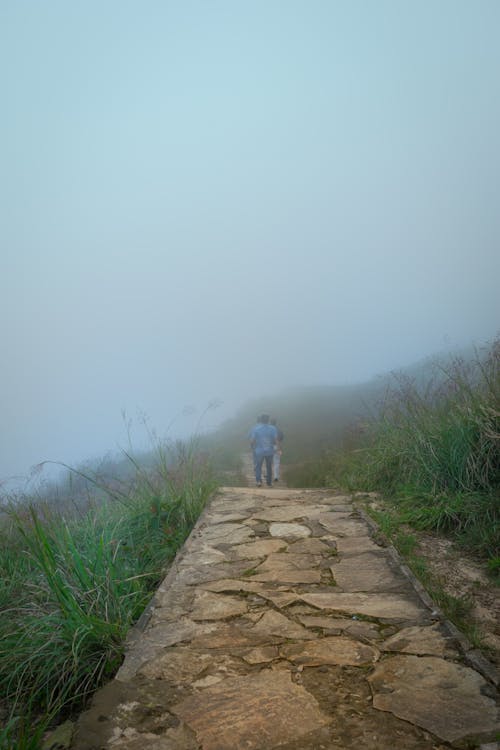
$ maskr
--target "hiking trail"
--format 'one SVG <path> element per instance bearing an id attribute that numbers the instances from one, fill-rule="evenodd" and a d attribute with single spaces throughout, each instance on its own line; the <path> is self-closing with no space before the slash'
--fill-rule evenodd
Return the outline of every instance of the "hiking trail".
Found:
<path id="1" fill-rule="evenodd" d="M 330 490 L 290 490 L 281 482 L 270 488 L 222 488 L 210 501 L 139 623 L 130 633 L 126 657 L 115 679 L 97 692 L 89 709 L 78 720 L 72 750 L 289 750 L 440 750 L 470 747 L 499 749 L 498 673 L 439 613 L 392 548 L 380 545 L 372 523 L 350 496 Z M 251 456 L 245 456 L 245 470 L 253 483 Z"/>

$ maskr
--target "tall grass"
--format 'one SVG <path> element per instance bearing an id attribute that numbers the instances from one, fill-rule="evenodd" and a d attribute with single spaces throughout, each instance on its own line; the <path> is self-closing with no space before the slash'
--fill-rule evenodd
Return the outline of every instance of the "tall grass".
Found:
<path id="1" fill-rule="evenodd" d="M 390 389 L 379 413 L 371 425 L 365 453 L 361 462 L 364 479 L 389 492 L 405 487 L 435 494 L 443 492 L 480 492 L 498 488 L 500 481 L 500 339 L 493 344 L 486 357 L 467 362 L 457 358 L 437 369 L 436 378 L 420 388 L 409 378 L 402 376 L 396 378 L 395 387 Z"/>
<path id="2" fill-rule="evenodd" d="M 496 339 L 486 351 L 469 360 L 456 357 L 435 366 L 433 377 L 423 383 L 404 375 L 395 376 L 376 412 L 357 429 L 357 437 L 351 434 L 344 449 L 328 452 L 307 471 L 316 470 L 317 481 L 326 486 L 340 484 L 351 489 L 380 491 L 396 500 L 405 519 L 416 527 L 452 533 L 473 551 L 490 559 L 493 568 L 500 554 L 500 339 Z M 290 480 L 300 484 L 301 476 L 290 474 Z"/>
<path id="3" fill-rule="evenodd" d="M 186 537 L 215 486 L 210 468 L 197 454 L 193 447 L 177 444 L 175 464 L 171 452 L 158 443 L 154 463 L 147 470 L 129 453 L 128 459 L 133 467 L 132 477 L 128 482 L 118 481 L 105 485 L 96 479 L 96 497 L 102 498 L 83 513 L 65 512 L 48 504 L 11 506 L 0 530 L 0 700 L 9 717 L 6 727 L 0 731 L 0 748 L 38 747 L 30 743 L 43 726 L 82 706 L 88 696 L 115 673 L 122 660 L 125 634 L 141 613 L 175 553 Z M 25 715 L 37 717 L 26 724 Z"/>

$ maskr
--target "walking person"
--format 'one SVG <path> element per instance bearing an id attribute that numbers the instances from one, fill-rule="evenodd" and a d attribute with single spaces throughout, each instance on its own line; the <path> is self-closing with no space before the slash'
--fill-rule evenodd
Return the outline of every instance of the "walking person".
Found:
<path id="1" fill-rule="evenodd" d="M 274 446 L 277 442 L 278 434 L 277 428 L 269 423 L 269 415 L 263 414 L 260 418 L 260 422 L 256 424 L 250 433 L 250 443 L 254 455 L 256 486 L 262 487 L 262 468 L 264 461 L 266 466 L 266 482 L 268 486 L 272 486 L 272 466 L 274 451 Z"/>
<path id="2" fill-rule="evenodd" d="M 254 427 L 250 430 L 248 434 L 248 437 L 251 441 L 253 431 L 260 423 L 261 425 L 261 422 L 262 418 L 260 414 L 256 419 L 256 423 Z M 256 456 L 255 449 L 256 448 L 252 447 L 253 462 L 253 466 L 254 472 L 255 474 L 256 468 L 256 460 L 257 462 Z"/>
<path id="3" fill-rule="evenodd" d="M 278 482 L 280 478 L 280 466 L 282 451 L 282 442 L 284 438 L 284 435 L 282 431 L 277 425 L 277 419 L 271 419 L 270 422 L 271 425 L 276 427 L 277 433 L 277 440 L 274 446 L 273 461 L 273 472 L 274 482 Z"/>

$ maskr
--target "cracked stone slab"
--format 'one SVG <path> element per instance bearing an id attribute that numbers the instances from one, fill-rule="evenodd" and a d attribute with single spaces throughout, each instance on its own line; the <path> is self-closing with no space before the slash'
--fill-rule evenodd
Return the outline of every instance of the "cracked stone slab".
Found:
<path id="1" fill-rule="evenodd" d="M 311 536 L 311 531 L 308 527 L 301 524 L 293 523 L 271 523 L 269 527 L 269 532 L 272 537 L 285 538 L 302 538 Z"/>
<path id="2" fill-rule="evenodd" d="M 262 572 L 252 576 L 254 580 L 258 582 L 277 583 L 281 582 L 299 584 L 319 584 L 321 581 L 321 572 L 318 570 L 297 570 L 283 566 L 283 567 Z"/>
<path id="3" fill-rule="evenodd" d="M 255 575 L 252 576 L 255 581 L 294 583 L 319 583 L 321 580 L 321 574 L 318 568 L 321 559 L 317 556 L 307 555 L 300 555 L 289 553 L 276 553 L 268 556 L 268 558 L 255 569 Z"/>
<path id="4" fill-rule="evenodd" d="M 207 523 L 217 525 L 217 524 L 234 522 L 241 521 L 245 520 L 249 514 L 246 512 L 239 512 L 233 513 L 229 512 L 225 514 L 220 512 L 218 513 L 211 513 L 207 514 L 206 521 Z"/>
<path id="5" fill-rule="evenodd" d="M 407 579 L 390 565 L 390 558 L 382 552 L 369 552 L 342 559 L 331 566 L 330 570 L 338 586 L 346 592 L 356 592 L 369 591 L 373 592 L 401 590 L 408 586 Z"/>
<path id="6" fill-rule="evenodd" d="M 321 638 L 304 644 L 288 644 L 280 648 L 280 654 L 294 663 L 311 667 L 330 664 L 337 665 L 364 666 L 376 662 L 380 655 L 378 649 L 347 637 L 341 636 L 334 636 Z"/>
<path id="7" fill-rule="evenodd" d="M 360 537 L 368 533 L 367 528 L 368 530 L 367 524 L 361 521 L 357 518 L 351 518 L 347 517 L 343 518 L 339 518 L 335 513 L 332 512 L 327 514 L 321 514 L 317 519 L 321 525 L 329 532 L 336 536 L 345 536 Z"/>
<path id="8" fill-rule="evenodd" d="M 204 529 L 203 539 L 211 545 L 223 543 L 227 543 L 234 545 L 247 542 L 255 536 L 254 532 L 251 528 L 244 524 L 230 523 L 223 523 Z"/>
<path id="9" fill-rule="evenodd" d="M 256 569 L 257 572 L 263 572 L 269 570 L 275 570 L 283 568 L 299 570 L 307 570 L 319 566 L 321 559 L 320 555 L 302 554 L 297 554 L 289 552 L 277 552 L 279 553 L 270 554 L 265 561 L 260 564 Z"/>
<path id="10" fill-rule="evenodd" d="M 418 725 L 449 743 L 472 734 L 500 731 L 500 720 L 495 703 L 488 695 L 488 683 L 475 671 L 467 667 L 435 657 L 419 657 L 411 655 L 398 655 L 380 662 L 368 678 L 373 694 L 373 706 L 377 709 L 390 712 L 403 719 Z"/>
<path id="11" fill-rule="evenodd" d="M 315 555 L 330 554 L 334 553 L 336 549 L 336 545 L 333 543 L 330 545 L 319 539 L 314 537 L 307 537 L 291 543 L 288 547 L 288 552 L 296 554 L 308 554 Z"/>
<path id="12" fill-rule="evenodd" d="M 217 627 L 213 623 L 199 624 L 188 618 L 182 618 L 178 621 L 150 628 L 137 640 L 126 654 L 125 659 L 116 676 L 117 681 L 127 681 L 133 678 L 139 669 L 145 664 L 160 655 L 164 649 L 175 644 L 191 640 L 193 637 L 209 633 Z"/>
<path id="13" fill-rule="evenodd" d="M 272 522 L 287 522 L 302 518 L 313 518 L 329 510 L 328 506 L 319 505 L 296 504 L 298 505 L 288 504 L 281 507 L 277 507 L 269 509 L 260 510 L 253 512 L 253 517 L 260 520 Z"/>
<path id="14" fill-rule="evenodd" d="M 306 640 L 315 638 L 315 635 L 299 624 L 291 620 L 281 613 L 272 610 L 265 613 L 253 627 L 252 632 L 264 635 L 272 635 L 283 638 L 287 638 L 302 639 Z"/>
<path id="15" fill-rule="evenodd" d="M 209 649 L 224 649 L 229 652 L 242 647 L 255 647 L 263 645 L 271 645 L 278 642 L 279 638 L 273 636 L 270 633 L 255 631 L 253 623 L 244 623 L 234 621 L 227 623 L 217 623 L 216 628 L 211 632 L 195 636 L 191 641 L 190 644 L 193 649 L 200 650 L 204 648 Z"/>
<path id="16" fill-rule="evenodd" d="M 234 546 L 232 552 L 236 558 L 243 559 L 257 559 L 281 551 L 286 550 L 288 546 L 286 542 L 278 539 L 260 539 L 250 543 Z"/>
<path id="17" fill-rule="evenodd" d="M 239 747 L 248 750 L 269 750 L 303 736 L 330 722 L 330 718 L 323 714 L 315 698 L 302 687 L 293 683 L 289 674 L 266 670 L 258 674 L 228 679 L 217 685 L 210 687 L 174 706 L 173 711 L 194 731 L 203 750 L 234 750 Z"/>
<path id="18" fill-rule="evenodd" d="M 394 594 L 336 593 L 313 593 L 299 595 L 302 601 L 319 609 L 325 609 L 369 616 L 380 619 L 413 620 L 422 617 L 423 611 L 417 603 L 406 596 Z"/>
<path id="19" fill-rule="evenodd" d="M 417 626 L 404 628 L 383 642 L 380 648 L 385 651 L 398 652 L 419 655 L 430 655 L 443 657 L 446 655 L 452 655 L 457 653 L 455 649 L 451 646 L 451 639 L 442 634 L 439 623 L 429 626 Z"/>
<path id="20" fill-rule="evenodd" d="M 176 648 L 165 651 L 153 660 L 143 665 L 138 671 L 138 673 L 150 679 L 160 679 L 167 680 L 175 684 L 190 683 L 208 667 L 213 663 L 213 657 L 206 654 L 201 654 L 185 648 Z"/>
<path id="21" fill-rule="evenodd" d="M 192 620 L 196 621 L 201 620 L 219 620 L 238 616 L 246 613 L 248 609 L 246 602 L 238 598 L 227 595 L 214 593 L 210 591 L 201 590 L 197 590 L 195 596 L 193 608 L 190 614 Z"/>
<path id="22" fill-rule="evenodd" d="M 336 540 L 336 544 L 338 552 L 343 555 L 357 555 L 364 552 L 380 552 L 382 548 L 374 542 L 373 538 L 365 534 L 357 537 L 342 537 Z"/>
<path id="23" fill-rule="evenodd" d="M 221 579 L 216 581 L 203 583 L 199 588 L 216 593 L 229 592 L 248 592 L 260 594 L 265 588 L 262 584 L 254 581 L 250 578 L 246 579 Z"/>
<path id="24" fill-rule="evenodd" d="M 287 607 L 295 602 L 299 600 L 299 595 L 293 592 L 275 591 L 271 591 L 264 589 L 258 594 L 265 599 L 270 601 L 276 606 L 280 609 Z"/>
<path id="25" fill-rule="evenodd" d="M 227 559 L 223 552 L 213 549 L 212 547 L 204 546 L 203 548 L 197 551 L 192 551 L 187 559 L 183 559 L 179 564 L 179 569 L 182 570 L 187 568 L 190 569 L 193 567 L 210 565 L 211 566 L 226 562 Z"/>
<path id="26" fill-rule="evenodd" d="M 279 651 L 277 646 L 273 645 L 274 646 L 264 646 L 255 648 L 242 655 L 242 657 L 247 663 L 252 664 L 268 663 L 279 657 Z"/>

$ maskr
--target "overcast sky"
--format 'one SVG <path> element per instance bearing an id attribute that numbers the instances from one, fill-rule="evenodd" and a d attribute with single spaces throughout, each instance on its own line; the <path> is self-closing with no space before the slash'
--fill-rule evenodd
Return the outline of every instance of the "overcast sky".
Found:
<path id="1" fill-rule="evenodd" d="M 208 428 L 250 397 L 278 391 L 285 385 L 355 382 L 420 359 L 446 347 L 488 341 L 500 328 L 500 3 L 496 0 L 364 0 L 210 0 L 72 0 L 0 0 L 0 256 L 0 478 L 27 472 L 31 465 L 48 458 L 70 462 L 98 455 L 125 442 L 121 411 L 147 414 L 158 432 L 186 433 L 213 397 L 225 403 L 204 422 Z M 189 418 L 180 414 L 188 403 L 198 410 Z"/>

